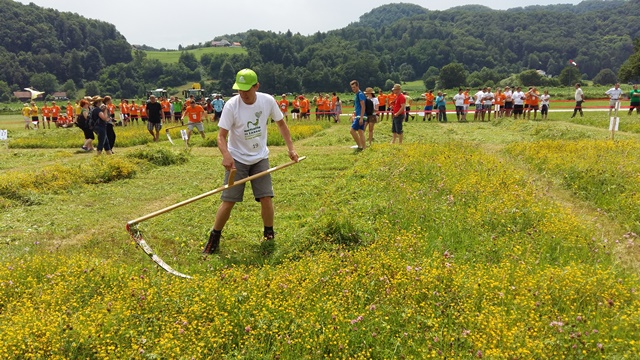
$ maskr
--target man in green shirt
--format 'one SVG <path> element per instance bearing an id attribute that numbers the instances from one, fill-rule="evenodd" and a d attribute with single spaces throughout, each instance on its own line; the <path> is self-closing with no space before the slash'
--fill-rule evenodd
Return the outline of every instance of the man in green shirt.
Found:
<path id="1" fill-rule="evenodd" d="M 183 102 L 176 96 L 173 103 L 174 119 L 175 123 L 176 122 L 180 121 L 183 126 L 184 122 L 182 118 Z"/>
<path id="2" fill-rule="evenodd" d="M 630 101 L 630 106 L 629 110 L 628 115 L 631 115 L 635 107 L 637 115 L 640 111 L 640 91 L 638 90 L 638 86 L 639 85 L 635 84 L 633 86 L 633 90 L 631 90 L 629 95 Z"/>

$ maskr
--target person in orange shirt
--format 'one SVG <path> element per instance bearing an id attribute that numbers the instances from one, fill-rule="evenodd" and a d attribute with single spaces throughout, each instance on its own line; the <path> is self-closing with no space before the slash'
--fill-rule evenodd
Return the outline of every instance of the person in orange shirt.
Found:
<path id="1" fill-rule="evenodd" d="M 393 92 L 392 92 L 386 96 L 388 101 L 387 104 L 387 112 L 386 117 L 389 118 L 389 114 L 391 114 L 396 99 L 398 95 Z"/>
<path id="2" fill-rule="evenodd" d="M 326 94 L 325 97 L 324 101 L 324 105 L 323 112 L 326 119 L 330 121 L 332 117 L 331 114 L 332 103 L 329 94 Z"/>
<path id="3" fill-rule="evenodd" d="M 534 113 L 534 120 L 536 120 L 539 107 L 540 94 L 539 93 L 535 87 L 532 87 L 528 92 L 526 96 L 529 98 L 529 107 L 527 113 L 527 119 L 530 120 L 530 113 L 533 109 Z"/>
<path id="4" fill-rule="evenodd" d="M 289 106 L 289 102 L 286 97 L 286 94 L 282 94 L 282 98 L 278 103 L 280 109 L 285 118 L 286 121 L 288 121 L 288 115 L 289 111 L 288 110 Z"/>
<path id="5" fill-rule="evenodd" d="M 494 119 L 498 119 L 496 118 L 501 117 L 504 111 L 504 105 L 506 97 L 503 92 L 501 88 L 497 88 L 496 93 L 494 97 Z"/>
<path id="6" fill-rule="evenodd" d="M 522 118 L 524 119 L 525 116 L 524 115 L 529 113 L 530 110 L 529 110 L 531 103 L 531 97 L 530 92 L 531 94 L 532 87 L 529 87 L 528 91 L 525 93 L 524 106 L 523 114 Z"/>
<path id="7" fill-rule="evenodd" d="M 188 118 L 187 145 L 188 145 L 194 126 L 199 131 L 203 139 L 205 139 L 205 134 L 202 119 L 207 116 L 205 111 L 203 107 L 199 105 L 193 100 L 184 110 L 181 120 L 182 122 L 186 116 Z"/>
<path id="8" fill-rule="evenodd" d="M 428 92 L 422 95 L 425 97 L 425 101 L 424 112 L 423 121 L 427 120 L 431 121 L 432 117 L 432 113 L 434 104 L 435 97 L 433 94 L 433 90 L 428 90 Z"/>
<path id="9" fill-rule="evenodd" d="M 146 103 L 143 101 L 141 105 L 139 110 L 141 119 L 143 121 L 143 125 L 148 120 L 147 109 Z"/>
<path id="10" fill-rule="evenodd" d="M 471 99 L 471 97 L 469 93 L 470 89 L 471 88 L 465 88 L 467 89 L 463 92 L 464 100 L 464 110 L 463 117 L 466 122 L 466 116 L 468 112 L 469 106 Z"/>
<path id="11" fill-rule="evenodd" d="M 60 127 L 57 123 L 58 119 L 60 116 L 61 108 L 57 105 L 55 101 L 52 101 L 52 104 L 50 108 L 51 115 L 51 119 L 54 124 L 56 127 Z"/>
<path id="12" fill-rule="evenodd" d="M 380 89 L 377 97 L 378 101 L 378 116 L 382 122 L 382 118 L 387 111 L 388 105 L 388 100 L 389 96 L 387 95 Z"/>
<path id="13" fill-rule="evenodd" d="M 133 99 L 129 108 L 129 115 L 131 123 L 133 123 L 134 120 L 137 123 L 135 124 L 139 124 L 138 120 L 139 118 L 139 114 L 140 108 L 135 102 Z"/>
<path id="14" fill-rule="evenodd" d="M 315 111 L 316 120 L 318 120 L 322 118 L 324 106 L 324 98 L 322 94 L 320 94 L 316 97 L 315 98 L 315 102 L 316 106 Z"/>
<path id="15" fill-rule="evenodd" d="M 43 107 L 41 108 L 43 119 L 43 130 L 45 127 L 47 124 L 50 129 L 51 112 L 51 108 L 47 105 L 47 102 L 44 102 Z"/>
<path id="16" fill-rule="evenodd" d="M 125 126 L 129 123 L 130 111 L 130 107 L 127 99 L 121 99 L 121 101 L 119 105 L 120 113 L 120 118 L 122 122 L 122 125 Z M 111 113 L 111 109 L 109 114 L 112 114 L 112 117 L 115 117 L 115 113 Z"/>
<path id="17" fill-rule="evenodd" d="M 68 101 L 65 109 L 67 117 L 73 121 L 74 117 L 74 108 L 71 102 L 69 101 Z"/>
<path id="18" fill-rule="evenodd" d="M 300 101 L 300 109 L 301 119 L 309 119 L 310 104 L 309 100 L 304 97 L 304 95 L 300 95 L 299 97 Z"/>
<path id="19" fill-rule="evenodd" d="M 170 122 L 171 118 L 171 110 L 170 112 L 171 107 L 171 103 L 166 98 L 162 98 L 160 102 L 162 108 L 163 114 L 164 112 L 165 123 L 166 123 Z M 195 100 L 190 102 L 195 103 Z M 184 119 L 184 116 L 182 116 L 182 119 Z"/>
<path id="20" fill-rule="evenodd" d="M 292 102 L 292 107 L 293 107 L 291 111 L 292 118 L 293 120 L 298 119 L 300 112 L 300 101 L 298 96 L 294 96 L 294 100 Z"/>

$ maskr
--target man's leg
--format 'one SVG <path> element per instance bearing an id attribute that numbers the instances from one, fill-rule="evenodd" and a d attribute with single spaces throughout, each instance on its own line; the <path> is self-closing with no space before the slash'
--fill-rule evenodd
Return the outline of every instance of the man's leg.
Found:
<path id="1" fill-rule="evenodd" d="M 217 211 L 213 228 L 213 230 L 218 231 L 222 231 L 222 230 L 226 224 L 230 217 L 231 212 L 235 204 L 235 202 L 226 201 L 222 201 Z M 271 221 L 273 222 L 273 218 Z"/>
<path id="2" fill-rule="evenodd" d="M 365 149 L 366 145 L 366 141 L 364 133 L 364 130 L 358 130 L 358 134 L 360 141 L 361 146 L 359 146 L 363 149 Z"/>
<path id="3" fill-rule="evenodd" d="M 273 205 L 272 198 L 267 196 L 267 197 L 260 198 L 261 210 L 261 214 L 263 221 L 264 227 L 273 227 L 274 221 L 274 210 Z"/>
<path id="4" fill-rule="evenodd" d="M 362 148 L 362 147 L 360 143 L 359 136 L 357 132 L 357 131 L 352 128 L 351 130 L 350 128 L 350 132 L 355 142 L 358 147 L 358 148 Z"/>

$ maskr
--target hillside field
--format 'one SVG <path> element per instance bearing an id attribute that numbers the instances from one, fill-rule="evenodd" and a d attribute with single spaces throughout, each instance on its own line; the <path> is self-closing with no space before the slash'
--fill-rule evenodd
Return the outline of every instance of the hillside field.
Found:
<path id="1" fill-rule="evenodd" d="M 138 228 L 158 255 L 179 271 L 194 276 L 191 280 L 174 277 L 161 270 L 137 247 L 124 229 L 128 221 L 219 187 L 224 174 L 216 144 L 217 124 L 207 123 L 205 140 L 195 134 L 189 151 L 179 141 L 179 129 L 170 130 L 176 145 L 169 144 L 162 130 L 161 142 L 153 143 L 143 124 L 117 129 L 115 155 L 98 157 L 79 150 L 84 136 L 78 128 L 23 131 L 20 116 L 0 115 L 0 129 L 9 129 L 9 144 L 0 143 L 0 359 L 117 359 L 128 358 L 201 359 L 239 358 L 256 359 L 392 358 L 519 359 L 634 359 L 640 351 L 640 192 L 640 116 L 621 114 L 620 130 L 612 141 L 606 112 L 586 112 L 583 118 L 569 119 L 570 112 L 554 112 L 548 121 L 500 119 L 487 122 L 449 123 L 413 121 L 404 124 L 404 145 L 392 145 L 389 120 L 376 124 L 373 146 L 354 154 L 346 116 L 338 124 L 325 121 L 289 121 L 297 152 L 307 160 L 273 173 L 276 243 L 263 243 L 260 208 L 247 191 L 244 202 L 237 204 L 223 233 L 220 253 L 205 257 L 201 254 L 220 202 L 217 194 L 141 223 Z M 275 125 L 269 125 L 271 167 L 288 162 L 287 152 Z"/>
<path id="2" fill-rule="evenodd" d="M 202 48 L 187 50 L 186 51 L 195 55 L 199 61 L 202 55 L 207 53 L 214 54 L 246 54 L 246 49 L 239 47 L 205 47 L 207 48 Z M 177 63 L 180 57 L 181 51 L 175 50 L 171 50 L 169 51 L 145 51 L 148 59 L 157 59 L 164 63 Z"/>

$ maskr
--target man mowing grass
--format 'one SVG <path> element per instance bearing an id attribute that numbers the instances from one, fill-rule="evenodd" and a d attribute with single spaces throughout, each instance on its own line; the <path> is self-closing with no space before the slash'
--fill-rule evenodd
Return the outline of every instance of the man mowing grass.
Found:
<path id="1" fill-rule="evenodd" d="M 238 91 L 239 95 L 230 99 L 225 106 L 219 124 L 219 131 L 217 139 L 218 147 L 223 156 L 222 164 L 225 169 L 225 184 L 228 184 L 229 174 L 232 169 L 236 170 L 236 181 L 269 169 L 269 151 L 267 147 L 267 127 L 269 118 L 275 121 L 288 149 L 289 158 L 293 161 L 298 161 L 298 155 L 294 149 L 290 133 L 287 125 L 275 99 L 270 95 L 258 92 L 259 84 L 257 75 L 251 68 L 238 71 L 233 89 Z M 203 253 L 210 254 L 218 250 L 222 231 L 236 202 L 242 202 L 244 193 L 244 183 L 223 191 L 221 196 L 222 202 L 217 211 L 213 228 Z M 272 186 L 271 175 L 267 174 L 251 181 L 254 198 L 261 204 L 261 211 L 264 227 L 264 240 L 273 241 L 275 237 L 275 233 L 273 229 L 274 213 L 272 199 L 274 195 Z"/>

